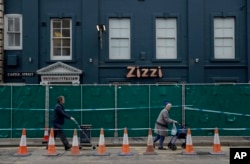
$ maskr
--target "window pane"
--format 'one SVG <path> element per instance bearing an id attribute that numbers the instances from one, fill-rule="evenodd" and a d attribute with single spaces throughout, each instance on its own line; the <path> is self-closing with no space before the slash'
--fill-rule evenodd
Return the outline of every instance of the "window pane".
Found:
<path id="1" fill-rule="evenodd" d="M 59 30 L 57 29 L 52 30 L 55 31 L 53 33 L 53 37 L 62 37 L 62 35 L 59 28 Z"/>
<path id="2" fill-rule="evenodd" d="M 56 56 L 61 56 L 61 48 L 55 48 L 53 49 L 54 51 L 53 55 Z"/>
<path id="3" fill-rule="evenodd" d="M 54 20 L 53 23 L 53 28 L 61 28 L 61 22 L 58 20 Z"/>
<path id="4" fill-rule="evenodd" d="M 20 34 L 15 34 L 15 46 L 20 46 Z"/>
<path id="5" fill-rule="evenodd" d="M 15 35 L 13 34 L 9 34 L 8 37 L 8 46 L 14 46 L 14 39 Z"/>
<path id="6" fill-rule="evenodd" d="M 215 37 L 223 37 L 224 36 L 223 29 L 215 29 L 214 33 L 215 31 Z"/>
<path id="7" fill-rule="evenodd" d="M 62 42 L 63 40 L 63 45 L 62 46 L 66 47 L 70 47 L 70 39 L 63 39 Z"/>
<path id="8" fill-rule="evenodd" d="M 63 20 L 62 21 L 62 27 L 65 28 L 70 28 L 70 20 L 68 19 L 69 20 L 65 19 Z"/>
<path id="9" fill-rule="evenodd" d="M 20 30 L 20 21 L 19 23 L 20 19 L 19 18 L 15 18 L 14 20 L 15 26 L 15 32 L 19 32 Z"/>
<path id="10" fill-rule="evenodd" d="M 224 30 L 224 36 L 227 37 L 233 37 L 234 35 L 234 33 L 233 28 L 228 28 Z"/>
<path id="11" fill-rule="evenodd" d="M 111 41 L 110 58 L 111 59 L 129 59 L 130 57 L 129 41 L 124 39 L 112 39 Z"/>
<path id="12" fill-rule="evenodd" d="M 65 37 L 70 37 L 70 29 L 63 29 L 62 32 L 62 36 Z"/>
<path id="13" fill-rule="evenodd" d="M 61 40 L 63 39 L 53 39 L 53 43 L 54 47 L 61 47 L 62 45 L 61 44 Z"/>
<path id="14" fill-rule="evenodd" d="M 63 48 L 62 51 L 62 55 L 65 56 L 70 56 L 70 48 Z"/>
<path id="15" fill-rule="evenodd" d="M 8 30 L 9 32 L 13 32 L 14 30 L 14 20 L 12 18 L 8 18 Z"/>

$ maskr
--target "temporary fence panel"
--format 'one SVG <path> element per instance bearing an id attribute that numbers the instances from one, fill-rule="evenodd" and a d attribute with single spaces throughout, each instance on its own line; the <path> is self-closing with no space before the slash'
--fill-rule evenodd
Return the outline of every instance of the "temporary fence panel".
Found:
<path id="1" fill-rule="evenodd" d="M 181 123 L 183 120 L 192 131 L 192 135 L 203 136 L 209 136 L 213 135 L 214 128 L 218 127 L 220 131 L 220 135 L 239 136 L 250 136 L 250 126 L 248 123 L 250 119 L 249 109 L 250 103 L 250 84 L 204 85 L 179 84 L 181 85 L 80 85 L 76 86 L 68 85 L 51 85 L 47 86 L 37 85 L 0 85 L 0 109 L 1 111 L 0 138 L 20 137 L 21 128 L 27 128 L 27 137 L 34 138 L 39 138 L 43 137 L 43 129 L 46 124 L 46 120 L 49 120 L 48 126 L 52 128 L 52 119 L 54 106 L 57 102 L 57 97 L 61 95 L 65 96 L 65 102 L 64 106 L 68 114 L 76 118 L 79 124 L 84 125 L 91 125 L 92 129 L 91 133 L 92 137 L 99 137 L 100 128 L 105 128 L 105 136 L 110 137 L 114 137 L 117 133 L 117 137 L 123 137 L 123 128 L 127 127 L 129 131 L 129 136 L 136 137 L 147 136 L 147 127 L 154 128 L 157 117 L 160 112 L 164 107 L 163 102 L 167 100 L 172 103 L 173 107 L 170 111 L 170 118 L 174 119 Z M 65 120 L 64 130 L 69 138 L 73 133 L 72 129 L 79 127 L 72 121 Z"/>
<path id="2" fill-rule="evenodd" d="M 0 86 L 0 113 L 1 111 L 0 118 L 1 122 L 0 127 L 1 131 L 0 129 L 0 138 L 10 138 L 11 136 L 11 130 L 7 130 L 10 129 L 11 129 L 11 124 L 12 124 L 11 120 L 12 116 L 11 103 L 11 87 L 5 86 Z"/>
<path id="3" fill-rule="evenodd" d="M 82 110 L 83 108 L 82 114 L 82 118 L 81 123 L 83 124 L 87 124 L 92 125 L 92 129 L 91 135 L 94 137 L 98 137 L 100 134 L 100 128 L 109 129 L 113 129 L 115 126 L 115 87 L 113 86 L 98 85 L 96 86 L 82 86 Z M 105 132 L 105 136 L 109 137 L 114 136 L 114 131 L 112 130 L 106 130 Z"/>
<path id="4" fill-rule="evenodd" d="M 127 127 L 128 129 L 129 136 L 146 136 L 147 134 L 147 130 L 145 130 L 145 128 L 149 128 L 149 121 L 148 123 L 149 117 L 149 86 L 140 85 L 126 86 L 121 86 L 123 85 L 117 87 L 117 96 L 118 118 L 118 128 L 123 128 Z M 123 130 L 119 130 L 119 137 L 123 136 Z M 136 130 L 131 130 L 129 129 L 133 128 Z M 144 129 L 144 130 L 141 130 L 143 127 Z"/>
<path id="5" fill-rule="evenodd" d="M 186 105 L 191 105 L 186 107 L 186 122 L 189 127 L 194 128 L 191 135 L 206 136 L 213 135 L 214 129 L 216 127 L 221 128 L 225 128 L 220 131 L 220 135 L 243 136 L 250 135 L 250 130 L 249 132 L 250 124 L 250 114 L 249 110 L 250 102 L 250 84 L 237 84 L 239 85 L 231 84 L 227 84 L 221 85 L 186 85 L 186 94 L 185 92 Z"/>
<path id="6" fill-rule="evenodd" d="M 22 128 L 26 128 L 27 130 L 27 137 L 32 138 L 34 138 L 38 136 L 43 136 L 43 131 L 39 130 L 39 128 L 44 127 L 45 115 L 45 104 L 44 106 L 45 98 L 45 89 L 43 86 L 35 85 L 26 85 L 24 86 L 11 86 L 11 100 L 12 104 L 11 107 L 12 113 L 12 117 L 10 121 L 12 121 L 12 129 L 13 127 L 12 136 L 13 138 L 17 138 L 20 137 L 21 132 L 20 134 Z M 28 130 L 31 129 L 30 131 Z"/>

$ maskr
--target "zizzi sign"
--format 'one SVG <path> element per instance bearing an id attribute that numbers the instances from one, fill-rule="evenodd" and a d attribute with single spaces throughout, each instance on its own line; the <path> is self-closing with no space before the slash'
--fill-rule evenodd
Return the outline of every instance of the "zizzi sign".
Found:
<path id="1" fill-rule="evenodd" d="M 145 67 L 133 66 L 127 66 L 128 73 L 126 75 L 127 78 L 162 78 L 163 74 L 162 73 L 161 67 L 160 66 L 156 67 L 151 67 L 149 68 Z"/>

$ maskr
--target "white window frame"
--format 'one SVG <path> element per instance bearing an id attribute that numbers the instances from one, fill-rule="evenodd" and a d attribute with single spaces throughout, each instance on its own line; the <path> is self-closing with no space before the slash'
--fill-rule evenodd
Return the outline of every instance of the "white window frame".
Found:
<path id="1" fill-rule="evenodd" d="M 220 18 L 216 17 L 215 19 L 214 17 L 214 59 L 235 59 L 235 19 L 234 17 L 226 18 Z"/>
<path id="2" fill-rule="evenodd" d="M 22 37 L 23 39 L 22 35 L 23 31 L 22 30 L 22 15 L 20 14 L 5 14 L 4 17 L 4 49 L 7 50 L 21 50 L 22 48 Z M 10 19 L 15 19 L 19 20 L 19 31 L 17 30 L 18 31 L 12 30 L 14 31 L 9 31 L 10 25 L 8 20 Z M 18 40 L 19 44 L 20 45 L 11 45 L 9 44 L 10 40 L 10 35 L 12 34 L 14 35 L 12 40 L 13 40 L 14 43 L 16 38 L 17 38 L 16 35 L 20 35 L 19 42 Z"/>
<path id="3" fill-rule="evenodd" d="M 51 23 L 50 30 L 51 28 L 50 35 L 50 54 L 51 60 L 72 60 L 72 19 L 70 18 L 52 18 L 50 22 Z M 62 24 L 62 22 L 62 20 L 69 20 L 70 26 L 71 27 L 62 27 L 62 25 L 61 26 L 60 28 L 54 28 L 53 26 L 53 22 L 56 21 L 61 21 Z M 54 55 L 54 49 L 56 46 L 54 46 L 54 39 L 57 39 L 61 41 L 57 43 L 60 44 L 57 46 L 60 50 L 59 49 L 60 54 L 58 55 Z M 63 48 L 70 48 L 69 55 L 63 55 Z M 69 44 L 71 44 L 68 46 L 64 46 L 63 44 L 63 40 L 65 40 L 68 39 L 70 40 Z M 69 28 L 69 36 L 63 36 L 63 34 L 62 30 L 68 30 Z M 59 32 L 54 32 L 56 31 L 61 31 Z"/>
<path id="4" fill-rule="evenodd" d="M 156 59 L 177 59 L 177 19 L 175 18 L 156 18 Z"/>
<path id="5" fill-rule="evenodd" d="M 114 18 L 110 18 L 109 21 L 109 59 L 112 60 L 127 60 L 131 59 L 131 36 L 130 19 L 128 18 L 120 18 L 122 19 Z"/>

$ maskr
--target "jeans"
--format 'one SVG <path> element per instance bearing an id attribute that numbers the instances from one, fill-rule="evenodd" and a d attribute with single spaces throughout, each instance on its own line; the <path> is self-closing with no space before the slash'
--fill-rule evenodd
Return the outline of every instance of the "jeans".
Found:
<path id="1" fill-rule="evenodd" d="M 154 143 L 158 141 L 159 140 L 160 140 L 159 143 L 159 148 L 163 148 L 163 144 L 165 139 L 165 136 L 160 136 L 162 135 L 157 134 L 156 138 L 154 139 Z"/>

